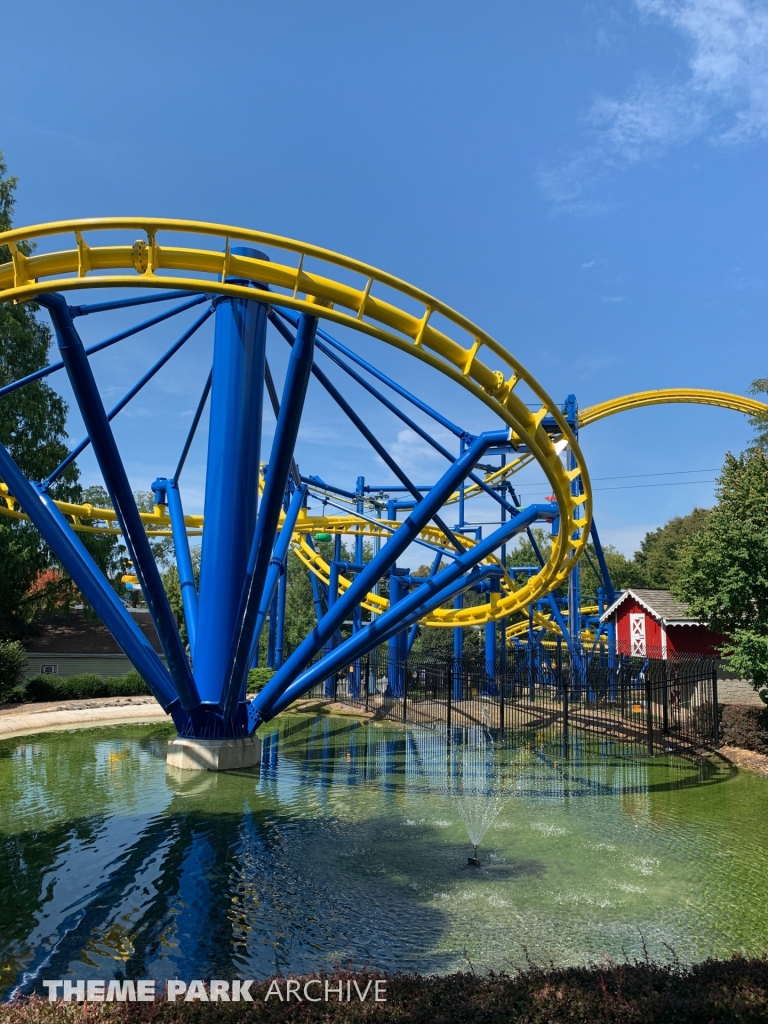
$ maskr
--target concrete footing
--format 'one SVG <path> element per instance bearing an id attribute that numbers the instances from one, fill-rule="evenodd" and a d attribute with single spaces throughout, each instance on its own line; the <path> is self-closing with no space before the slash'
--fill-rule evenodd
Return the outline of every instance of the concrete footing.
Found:
<path id="1" fill-rule="evenodd" d="M 251 768 L 260 762 L 262 743 L 257 735 L 246 737 L 211 739 L 200 739 L 189 737 L 177 737 L 168 743 L 166 762 L 169 766 L 180 769 L 198 771 L 224 771 Z"/>

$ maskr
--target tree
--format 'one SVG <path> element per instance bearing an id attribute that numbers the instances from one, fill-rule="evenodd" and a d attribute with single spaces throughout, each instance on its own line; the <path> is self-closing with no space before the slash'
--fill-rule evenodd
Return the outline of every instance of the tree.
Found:
<path id="1" fill-rule="evenodd" d="M 42 480 L 55 469 L 68 453 L 65 428 L 67 405 L 45 381 L 40 380 L 2 397 L 0 401 L 0 439 L 25 474 L 31 479 Z M 0 637 L 22 636 L 36 601 L 29 599 L 30 590 L 45 572 L 57 563 L 31 524 L 1 516 L 0 521 Z M 0 387 L 47 365 L 52 332 L 36 318 L 37 305 L 31 302 L 0 305 Z M 11 229 L 17 179 L 7 175 L 7 168 L 0 152 L 0 231 Z M 77 467 L 72 463 L 49 490 L 53 497 L 75 501 L 79 496 Z M 3 245 L 0 249 L 0 263 L 10 261 L 10 251 Z M 28 245 L 23 251 L 32 252 Z"/>
<path id="2" fill-rule="evenodd" d="M 603 552 L 611 582 L 615 590 L 621 590 L 631 587 L 639 587 L 644 585 L 644 579 L 642 571 L 633 559 L 629 559 L 611 544 L 603 545 Z M 590 542 L 587 546 L 580 562 L 581 570 L 581 585 L 582 593 L 585 598 L 596 598 L 597 588 L 603 586 L 602 576 L 596 574 L 592 567 L 599 571 L 599 566 L 594 545 Z"/>
<path id="3" fill-rule="evenodd" d="M 704 526 L 710 514 L 709 509 L 695 508 L 688 516 L 674 517 L 662 527 L 646 534 L 641 542 L 640 549 L 635 553 L 634 562 L 640 571 L 638 584 L 653 589 L 673 589 L 680 572 L 679 563 L 681 553 L 688 543 Z"/>
<path id="4" fill-rule="evenodd" d="M 753 441 L 753 446 L 768 452 L 768 412 L 763 412 L 751 417 L 750 421 L 755 433 L 755 437 Z M 752 381 L 749 389 L 749 393 L 756 396 L 761 395 L 768 395 L 768 377 L 766 378 L 758 378 Z"/>
<path id="5" fill-rule="evenodd" d="M 737 458 L 728 453 L 718 484 L 716 505 L 704 519 L 699 529 L 692 533 L 678 555 L 677 572 L 673 588 L 677 597 L 688 602 L 693 614 L 701 616 L 712 630 L 729 637 L 722 650 L 730 669 L 744 676 L 751 676 L 756 689 L 768 685 L 768 452 L 759 446 L 753 446 Z"/>

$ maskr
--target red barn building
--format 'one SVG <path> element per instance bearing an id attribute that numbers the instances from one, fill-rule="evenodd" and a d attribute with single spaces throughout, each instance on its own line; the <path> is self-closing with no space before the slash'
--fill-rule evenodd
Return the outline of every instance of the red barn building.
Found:
<path id="1" fill-rule="evenodd" d="M 631 656 L 667 659 L 679 654 L 719 656 L 719 648 L 725 638 L 709 630 L 706 624 L 691 614 L 687 606 L 666 590 L 628 589 L 601 616 L 601 622 L 612 622 L 615 628 L 616 648 L 617 653 Z"/>

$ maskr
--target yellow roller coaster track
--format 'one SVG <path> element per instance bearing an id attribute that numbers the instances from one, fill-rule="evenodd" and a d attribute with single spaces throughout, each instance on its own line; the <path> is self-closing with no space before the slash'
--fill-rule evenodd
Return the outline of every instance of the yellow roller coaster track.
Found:
<path id="1" fill-rule="evenodd" d="M 56 222 L 0 233 L 0 246 L 9 246 L 12 262 L 0 265 L 0 301 L 25 301 L 41 293 L 94 287 L 167 288 L 254 299 L 253 287 L 235 281 L 267 285 L 274 302 L 358 330 L 421 360 L 457 383 L 492 410 L 509 427 L 512 444 L 526 447 L 545 474 L 558 506 L 561 524 L 547 564 L 521 588 L 504 591 L 494 605 L 494 617 L 508 616 L 548 593 L 565 578 L 586 544 L 592 512 L 592 496 L 587 469 L 577 441 L 558 407 L 522 364 L 489 334 L 429 294 L 375 268 L 320 247 L 263 232 L 205 222 L 147 218 L 104 218 Z M 572 452 L 576 468 L 568 471 L 560 457 L 561 448 L 542 426 L 543 419 L 554 420 Z M 251 242 L 268 248 L 278 260 L 255 259 L 232 252 L 233 242 Z M 74 246 L 40 251 L 62 236 L 73 238 Z M 584 494 L 572 495 L 571 485 L 580 475 Z M 193 244 L 201 238 L 215 241 L 216 250 Z M 532 393 L 539 405 L 533 412 L 526 403 Z M 27 242 L 37 249 L 34 255 L 24 254 Z M 105 244 L 93 245 L 95 235 Z M 167 525 L 146 520 L 148 526 Z"/>

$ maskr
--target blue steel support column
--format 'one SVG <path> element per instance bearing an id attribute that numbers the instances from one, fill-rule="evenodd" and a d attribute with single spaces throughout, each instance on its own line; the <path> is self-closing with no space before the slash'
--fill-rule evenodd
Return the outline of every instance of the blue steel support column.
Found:
<path id="1" fill-rule="evenodd" d="M 239 600 L 245 578 L 249 549 L 256 523 L 263 398 L 267 307 L 254 289 L 254 300 L 221 299 L 216 312 L 205 501 L 205 524 L 202 543 L 195 670 L 202 701 L 218 706 L 229 668 L 230 647 L 236 627 Z M 263 260 L 269 257 L 253 248 L 232 248 L 232 253 Z"/>
<path id="2" fill-rule="evenodd" d="M 338 561 L 335 556 L 330 565 L 328 596 L 327 606 L 329 615 L 336 602 L 338 595 L 338 588 L 339 568 Z M 335 672 L 326 678 L 324 693 L 326 697 L 333 697 L 335 694 Z M 335 631 L 327 640 L 324 646 L 324 656 L 330 654 L 337 645 L 337 635 Z"/>
<path id="3" fill-rule="evenodd" d="M 492 620 L 485 623 L 485 689 L 488 694 L 494 695 L 496 688 L 496 622 Z"/>
<path id="4" fill-rule="evenodd" d="M 318 322 L 316 317 L 302 314 L 290 356 L 273 440 L 260 511 L 237 596 L 236 630 L 229 634 L 230 644 L 226 682 L 221 694 L 222 710 L 227 715 L 233 708 L 250 664 L 251 641 L 272 554 L 272 549 L 282 507 L 289 473 L 294 460 L 294 451 L 313 362 L 314 342 Z"/>
<path id="5" fill-rule="evenodd" d="M 75 327 L 66 301 L 61 294 L 51 293 L 38 296 L 36 301 L 50 311 L 60 352 L 107 488 L 122 528 L 124 540 L 131 556 L 149 609 L 165 654 L 170 672 L 183 707 L 188 710 L 198 707 L 200 700 L 157 567 L 130 486 L 83 344 Z"/>
<path id="6" fill-rule="evenodd" d="M 193 665 L 196 639 L 198 604 L 197 593 L 180 495 L 177 483 L 173 481 L 164 481 L 173 536 L 185 621 Z"/>
<path id="7" fill-rule="evenodd" d="M 454 701 L 461 701 L 463 696 L 463 685 L 462 680 L 463 658 L 464 636 L 462 627 L 454 627 L 453 632 L 453 692 L 452 697 Z M 462 593 L 454 599 L 454 609 L 462 609 L 464 602 Z"/>
<path id="8" fill-rule="evenodd" d="M 279 669 L 283 663 L 285 628 L 286 600 L 287 594 L 287 567 L 284 567 L 279 579 L 277 598 L 277 624 L 276 631 L 275 668 Z"/>
<path id="9" fill-rule="evenodd" d="M 388 696 L 397 697 L 402 696 L 403 691 L 401 679 L 403 670 L 401 665 L 402 651 L 401 634 L 397 633 L 388 640 Z M 389 600 L 391 608 L 395 608 L 403 596 L 404 588 L 394 569 L 389 575 Z"/>
<path id="10" fill-rule="evenodd" d="M 267 668 L 275 670 L 275 658 L 277 629 L 278 603 L 278 595 L 276 591 L 270 605 L 268 634 L 267 655 Z"/>
<path id="11" fill-rule="evenodd" d="M 274 548 L 264 588 L 251 644 L 249 661 L 253 661 L 254 655 L 258 656 L 258 644 L 260 635 L 281 576 L 287 572 L 287 558 L 292 534 L 300 511 L 306 495 L 306 487 L 302 487 L 294 493 Z M 311 572 L 310 577 L 317 587 L 315 574 Z M 317 594 L 319 600 L 319 588 Z"/>
<path id="12" fill-rule="evenodd" d="M 352 697 L 356 699 L 360 698 L 361 667 L 359 658 L 353 664 L 352 691 Z M 355 562 L 359 565 L 363 563 L 364 546 L 362 533 L 358 530 L 355 540 L 355 547 L 354 556 Z M 364 512 L 364 496 L 365 480 L 361 475 L 356 482 L 356 490 L 358 495 L 357 510 L 360 514 Z M 359 603 L 352 612 L 352 634 L 359 632 L 362 627 L 362 608 Z"/>

